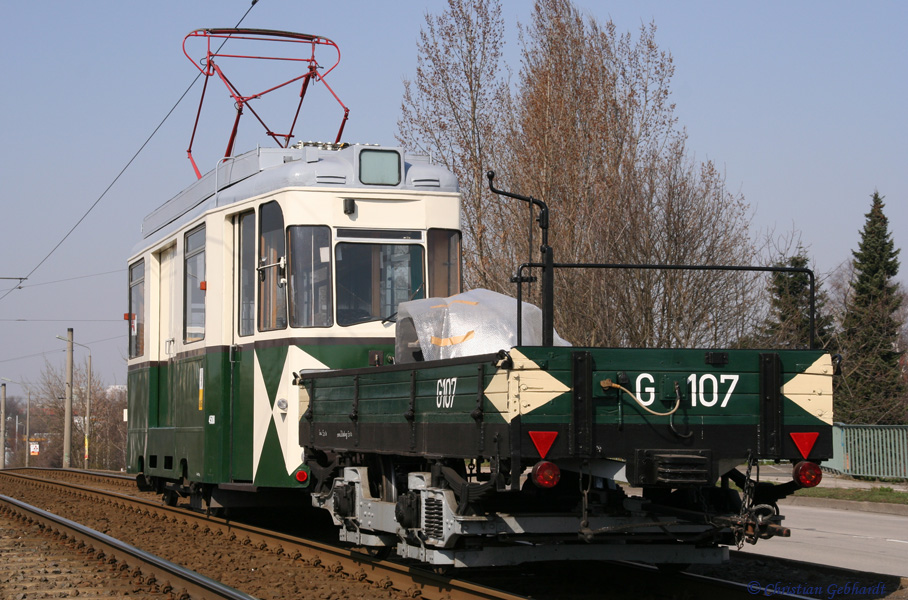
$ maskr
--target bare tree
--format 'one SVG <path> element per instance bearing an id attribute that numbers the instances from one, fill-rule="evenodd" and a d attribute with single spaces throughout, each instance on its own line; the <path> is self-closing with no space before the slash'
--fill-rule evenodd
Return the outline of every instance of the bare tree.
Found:
<path id="1" fill-rule="evenodd" d="M 642 27 L 636 40 L 629 34 L 618 35 L 612 22 L 603 25 L 579 12 L 568 0 L 537 0 L 531 25 L 523 32 L 523 54 L 515 130 L 510 137 L 518 148 L 505 155 L 512 161 L 507 169 L 515 186 L 547 200 L 554 214 L 551 236 L 559 262 L 695 265 L 752 264 L 757 255 L 749 235 L 750 211 L 743 198 L 728 193 L 723 177 L 711 162 L 697 164 L 687 156 L 685 133 L 679 129 L 670 98 L 670 83 L 674 68 L 671 57 L 657 47 L 654 24 Z M 729 344 L 743 333 L 752 295 L 758 290 L 757 278 L 739 274 L 644 270 L 600 274 L 572 271 L 558 274 L 560 313 L 555 317 L 560 333 L 575 343 L 655 347 Z"/>
<path id="2" fill-rule="evenodd" d="M 28 450 L 28 445 L 26 437 L 26 423 L 28 410 L 26 397 L 18 395 L 9 395 L 6 399 L 6 449 L 10 453 L 5 464 L 8 468 L 25 466 L 25 457 Z"/>
<path id="3" fill-rule="evenodd" d="M 757 256 L 749 234 L 750 210 L 743 198 L 728 192 L 722 175 L 711 162 L 698 164 L 689 157 L 669 93 L 674 68 L 671 56 L 657 47 L 654 25 L 641 27 L 638 36 L 619 35 L 613 23 L 602 24 L 580 13 L 569 0 L 536 0 L 531 22 L 521 30 L 522 60 L 515 92 L 511 98 L 501 76 L 500 40 L 504 29 L 497 0 L 449 0 L 449 9 L 439 17 L 429 17 L 419 45 L 419 69 L 414 83 L 407 81 L 400 125 L 402 143 L 435 155 L 465 182 L 463 216 L 466 283 L 512 293 L 514 288 L 508 281 L 515 265 L 538 259 L 539 238 L 525 206 L 489 196 L 483 176 L 490 167 L 497 170 L 502 186 L 546 201 L 551 211 L 550 241 L 557 261 L 577 263 L 752 264 Z M 591 272 L 565 269 L 558 272 L 556 325 L 560 333 L 575 344 L 644 346 L 719 345 L 735 342 L 753 321 L 751 297 L 760 290 L 759 278 L 725 273 L 687 273 L 665 270 Z M 538 286 L 527 294 L 538 303 Z"/>
<path id="4" fill-rule="evenodd" d="M 463 200 L 462 219 L 466 287 L 498 288 L 498 283 L 492 275 L 497 269 L 490 246 L 494 246 L 496 232 L 506 225 L 497 202 L 487 189 L 485 171 L 494 162 L 509 101 L 507 86 L 502 74 L 502 52 L 504 29 L 499 0 L 448 0 L 448 9 L 439 16 L 426 15 L 426 28 L 421 31 L 416 80 L 405 80 L 398 140 L 412 150 L 424 152 L 454 172 L 460 181 Z"/>
<path id="5" fill-rule="evenodd" d="M 124 419 L 124 412 L 127 406 L 127 396 L 125 386 L 107 386 L 102 391 L 97 401 L 93 401 L 91 413 L 91 423 L 90 468 L 105 470 L 120 470 L 125 468 L 127 441 L 127 424 Z"/>
<path id="6" fill-rule="evenodd" d="M 118 470 L 125 467 L 126 424 L 123 420 L 123 411 L 126 407 L 126 393 L 122 388 L 108 388 L 94 372 L 91 379 L 91 404 L 89 408 L 87 363 L 74 368 L 73 379 L 73 413 L 71 458 L 73 467 Z M 33 466 L 58 467 L 62 464 L 65 405 L 65 377 L 63 368 L 45 361 L 45 366 L 35 386 L 35 394 L 32 398 L 31 424 L 32 438 L 38 440 L 41 453 L 30 461 Z M 84 451 L 86 426 L 89 422 L 89 464 L 86 464 Z M 84 418 L 89 413 L 89 421 Z"/>

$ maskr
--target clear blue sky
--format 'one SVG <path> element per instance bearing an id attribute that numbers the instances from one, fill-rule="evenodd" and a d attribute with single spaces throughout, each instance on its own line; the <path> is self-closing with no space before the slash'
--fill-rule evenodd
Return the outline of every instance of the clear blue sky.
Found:
<path id="1" fill-rule="evenodd" d="M 674 56 L 673 98 L 696 159 L 712 159 L 725 171 L 729 189 L 742 193 L 755 210 L 754 229 L 799 230 L 820 272 L 827 272 L 851 257 L 874 189 L 886 196 L 887 211 L 897 247 L 908 246 L 908 68 L 908 3 L 891 1 L 859 2 L 603 2 L 576 0 L 576 4 L 601 20 L 612 18 L 620 31 L 636 31 L 642 23 L 656 22 L 658 44 Z M 103 192 L 194 78 L 195 72 L 180 50 L 183 36 L 196 28 L 233 27 L 250 6 L 248 0 L 125 2 L 121 0 L 54 1 L 4 2 L 6 27 L 0 41 L 0 207 L 0 277 L 23 276 L 32 270 Z M 91 346 L 95 370 L 108 383 L 125 383 L 126 258 L 139 238 L 142 217 L 195 179 L 185 155 L 200 88 L 192 91 L 126 173 L 60 249 L 17 291 L 0 301 L 0 377 L 34 381 L 47 361 L 62 366 L 64 343 L 54 338 L 73 326 L 76 341 Z M 415 48 L 425 12 L 441 12 L 447 3 L 438 0 L 317 2 L 306 0 L 259 0 L 242 26 L 316 33 L 337 40 L 344 56 L 330 83 L 351 110 L 345 141 L 393 144 L 404 78 L 415 74 Z M 226 142 L 228 121 L 213 125 L 194 145 L 203 170 L 210 169 Z M 508 61 L 516 70 L 519 60 L 516 21 L 527 22 L 532 4 L 527 1 L 506 3 Z M 336 126 L 336 112 L 297 127 L 300 139 L 329 139 Z M 242 137 L 237 150 L 246 150 L 262 139 Z M 85 359 L 86 350 L 77 347 L 77 361 Z M 10 284 L 0 279 L 0 296 Z M 11 384 L 9 395 L 22 392 Z"/>

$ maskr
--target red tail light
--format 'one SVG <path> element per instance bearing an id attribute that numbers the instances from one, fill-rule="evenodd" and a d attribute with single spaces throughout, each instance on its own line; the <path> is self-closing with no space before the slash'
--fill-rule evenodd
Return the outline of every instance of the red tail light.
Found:
<path id="1" fill-rule="evenodd" d="M 822 481 L 822 472 L 819 466 L 811 462 L 805 461 L 801 461 L 794 466 L 793 473 L 793 478 L 800 486 L 808 488 L 817 486 Z"/>
<path id="2" fill-rule="evenodd" d="M 296 480 L 300 483 L 306 483 L 309 478 L 309 474 L 307 470 L 303 469 L 297 471 L 295 475 Z"/>
<path id="3" fill-rule="evenodd" d="M 547 461 L 541 461 L 534 466 L 531 474 L 531 478 L 534 484 L 542 488 L 551 488 L 555 486 L 560 479 L 560 470 L 554 463 Z"/>

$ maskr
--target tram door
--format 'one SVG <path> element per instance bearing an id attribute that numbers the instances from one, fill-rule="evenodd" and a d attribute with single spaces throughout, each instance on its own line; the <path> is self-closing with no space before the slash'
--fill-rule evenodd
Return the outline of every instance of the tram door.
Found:
<path id="1" fill-rule="evenodd" d="M 256 260 L 256 220 L 254 211 L 248 211 L 236 216 L 234 220 L 234 241 L 235 255 L 233 284 L 235 301 L 233 313 L 233 337 L 230 355 L 230 413 L 231 417 L 230 448 L 230 472 L 232 481 L 247 482 L 253 480 L 253 442 L 252 438 L 255 353 L 252 338 L 255 328 L 255 293 L 257 281 Z"/>
<path id="2" fill-rule="evenodd" d="M 175 298 L 177 291 L 175 262 L 176 246 L 172 245 L 159 253 L 159 316 L 158 342 L 159 364 L 157 371 L 158 382 L 156 400 L 157 410 L 152 409 L 152 415 L 156 416 L 154 427 L 170 427 L 174 426 L 173 393 L 173 362 L 176 350 Z"/>

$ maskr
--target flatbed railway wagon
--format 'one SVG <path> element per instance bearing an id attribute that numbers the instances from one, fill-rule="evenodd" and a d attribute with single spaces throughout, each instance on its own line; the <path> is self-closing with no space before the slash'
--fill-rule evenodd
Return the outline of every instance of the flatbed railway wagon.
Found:
<path id="1" fill-rule="evenodd" d="M 572 347 L 554 335 L 552 273 L 557 267 L 543 232 L 542 260 L 527 266 L 540 270 L 546 292 L 542 310 L 484 290 L 461 291 L 460 195 L 454 174 L 400 148 L 339 143 L 290 145 L 226 156 L 217 167 L 145 218 L 142 238 L 129 260 L 128 469 L 142 486 L 160 491 L 169 503 L 186 496 L 197 510 L 268 509 L 295 520 L 310 505 L 330 512 L 342 542 L 439 566 L 477 566 L 557 559 L 632 559 L 662 564 L 723 561 L 729 546 L 787 534 L 776 501 L 798 488 L 820 482 L 819 462 L 832 457 L 832 356 L 820 350 L 653 349 Z M 312 47 L 334 44 L 317 36 L 258 30 L 201 30 L 190 35 L 291 39 Z M 793 481 L 776 487 L 758 481 L 759 460 L 793 463 Z M 540 226 L 549 220 L 544 202 L 502 192 L 540 207 Z M 208 48 L 207 65 L 219 57 Z"/>

